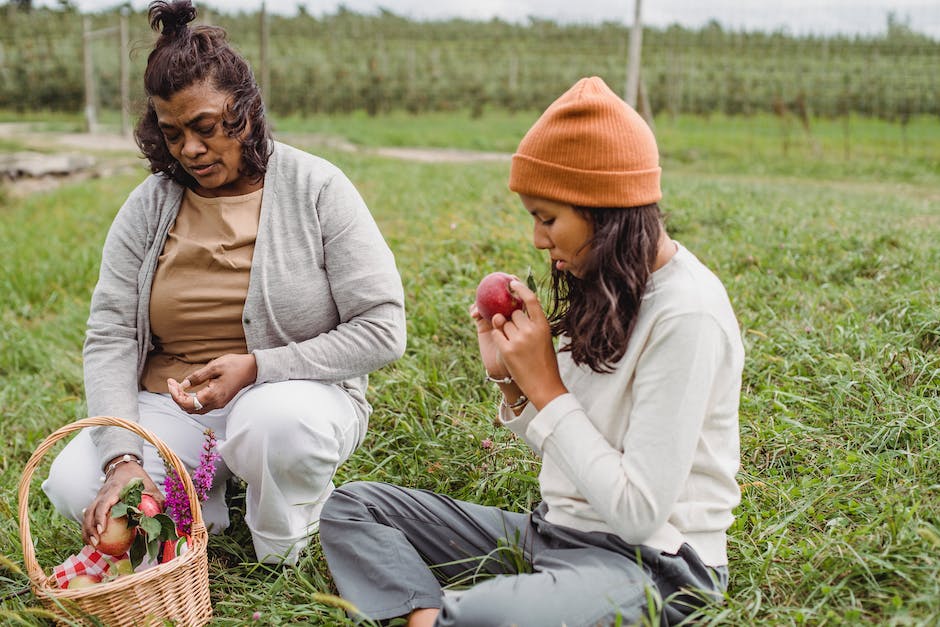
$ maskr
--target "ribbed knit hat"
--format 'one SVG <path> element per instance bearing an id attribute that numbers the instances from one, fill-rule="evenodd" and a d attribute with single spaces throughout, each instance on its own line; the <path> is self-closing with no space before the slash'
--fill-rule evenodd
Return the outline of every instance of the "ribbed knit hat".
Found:
<path id="1" fill-rule="evenodd" d="M 600 207 L 636 207 L 651 204 L 661 200 L 659 156 L 654 135 L 642 117 L 611 90 L 601 78 L 592 77 L 581 79 L 549 106 L 525 135 L 512 159 L 509 186 L 513 192 L 579 206 Z"/>

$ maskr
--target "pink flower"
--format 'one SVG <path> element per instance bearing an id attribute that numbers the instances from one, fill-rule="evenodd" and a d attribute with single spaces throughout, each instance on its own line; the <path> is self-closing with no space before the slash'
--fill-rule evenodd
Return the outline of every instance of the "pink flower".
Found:
<path id="1" fill-rule="evenodd" d="M 192 513 L 189 506 L 189 500 L 180 478 L 172 467 L 168 467 L 164 482 L 165 502 L 165 511 L 174 521 L 179 531 L 187 534 L 191 532 L 192 518 Z M 206 440 L 200 458 L 200 463 L 193 473 L 192 478 L 197 498 L 201 502 L 205 502 L 211 489 L 216 468 L 216 462 L 222 457 L 216 450 L 216 440 L 212 429 L 205 429 Z"/>
<path id="2" fill-rule="evenodd" d="M 490 449 L 493 447 L 493 443 L 491 439 L 487 438 L 486 438 L 482 440 L 480 444 L 483 449 Z"/>
<path id="3" fill-rule="evenodd" d="M 255 611 L 252 615 L 252 620 L 255 621 L 259 621 L 261 617 L 261 613 L 259 611 Z"/>

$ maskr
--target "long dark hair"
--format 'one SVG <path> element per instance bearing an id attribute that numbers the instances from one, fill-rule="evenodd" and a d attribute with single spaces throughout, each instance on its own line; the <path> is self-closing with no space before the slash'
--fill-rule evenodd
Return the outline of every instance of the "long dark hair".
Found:
<path id="1" fill-rule="evenodd" d="M 202 81 L 209 81 L 213 87 L 231 96 L 223 123 L 224 132 L 231 137 L 242 138 L 242 165 L 240 173 L 255 182 L 264 176 L 271 150 L 269 125 L 266 120 L 261 92 L 246 60 L 229 45 L 225 31 L 219 27 L 205 26 L 188 27 L 197 14 L 190 0 L 174 0 L 170 2 L 159 0 L 150 3 L 148 15 L 151 28 L 161 34 L 149 55 L 144 76 L 144 84 L 148 99 L 146 109 L 135 129 L 136 142 L 149 162 L 151 172 L 165 174 L 184 186 L 193 187 L 195 182 L 170 153 L 157 122 L 157 115 L 152 103 L 152 96 L 167 100 L 180 91 Z"/>
<path id="2" fill-rule="evenodd" d="M 551 304 L 548 316 L 553 335 L 565 334 L 571 341 L 560 350 L 571 352 L 573 361 L 600 373 L 612 372 L 617 361 L 624 355 L 657 254 L 659 238 L 662 231 L 662 216 L 658 203 L 632 208 L 601 208 L 575 207 L 593 226 L 590 249 L 581 278 L 552 269 L 551 284 Z"/>

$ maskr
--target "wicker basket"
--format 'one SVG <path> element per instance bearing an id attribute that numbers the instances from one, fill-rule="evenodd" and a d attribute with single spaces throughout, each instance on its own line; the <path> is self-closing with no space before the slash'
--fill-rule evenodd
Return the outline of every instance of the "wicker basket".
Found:
<path id="1" fill-rule="evenodd" d="M 151 432 L 134 423 L 115 417 L 99 416 L 80 420 L 60 428 L 45 439 L 27 462 L 18 488 L 19 510 L 19 529 L 25 565 L 33 592 L 47 609 L 55 614 L 60 624 L 103 624 L 109 627 L 151 625 L 160 625 L 169 620 L 180 626 L 203 626 L 211 620 L 212 612 L 208 583 L 207 532 L 192 480 L 177 456 Z M 84 428 L 95 426 L 116 426 L 125 428 L 141 436 L 155 446 L 162 457 L 180 476 L 189 499 L 193 517 L 190 549 L 175 559 L 140 572 L 123 576 L 91 587 L 72 590 L 59 588 L 53 576 L 44 572 L 37 562 L 29 525 L 28 500 L 31 478 L 44 454 L 59 440 Z"/>

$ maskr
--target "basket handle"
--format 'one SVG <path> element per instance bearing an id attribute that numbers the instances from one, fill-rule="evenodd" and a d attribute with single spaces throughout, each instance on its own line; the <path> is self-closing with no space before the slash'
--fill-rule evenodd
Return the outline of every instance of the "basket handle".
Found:
<path id="1" fill-rule="evenodd" d="M 72 433 L 88 427 L 99 426 L 115 426 L 127 429 L 135 433 L 155 446 L 163 459 L 174 469 L 181 480 L 188 497 L 193 519 L 193 528 L 203 525 L 201 507 L 191 477 L 176 454 L 152 432 L 136 423 L 125 419 L 109 416 L 97 416 L 78 420 L 62 427 L 51 434 L 39 445 L 26 464 L 18 488 L 18 502 L 19 530 L 25 566 L 31 581 L 41 581 L 46 575 L 36 560 L 35 551 L 31 537 L 28 510 L 28 496 L 32 477 L 42 458 L 56 442 Z"/>

